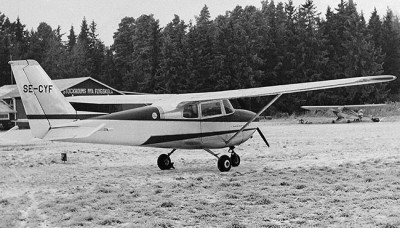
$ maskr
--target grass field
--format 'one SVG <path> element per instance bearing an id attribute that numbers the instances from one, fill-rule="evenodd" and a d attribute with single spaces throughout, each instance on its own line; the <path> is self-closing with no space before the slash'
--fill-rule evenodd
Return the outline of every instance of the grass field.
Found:
<path id="1" fill-rule="evenodd" d="M 262 122 L 261 128 L 272 146 L 268 148 L 257 135 L 236 149 L 241 158 L 241 165 L 226 173 L 219 173 L 215 158 L 201 150 L 189 151 L 179 150 L 171 156 L 176 169 L 165 171 L 158 170 L 156 162 L 158 156 L 169 151 L 161 149 L 120 146 L 44 142 L 23 137 L 17 141 L 0 140 L 0 227 L 218 227 L 400 227 L 400 121 L 393 120 L 377 123 L 367 122 L 347 124 L 298 124 L 294 119 L 285 121 L 277 120 Z M 60 161 L 61 153 L 68 153 L 68 161 L 64 163 Z"/>

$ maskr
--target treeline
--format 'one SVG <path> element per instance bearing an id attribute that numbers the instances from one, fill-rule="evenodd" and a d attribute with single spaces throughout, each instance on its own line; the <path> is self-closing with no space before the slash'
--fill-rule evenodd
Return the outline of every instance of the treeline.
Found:
<path id="1" fill-rule="evenodd" d="M 388 74 L 400 76 L 400 22 L 389 9 L 382 18 L 375 9 L 367 21 L 362 13 L 357 11 L 356 4 L 351 1 L 342 1 L 334 9 L 328 8 L 323 17 L 317 10 L 312 0 L 307 0 L 297 8 L 290 0 L 286 3 L 262 0 L 260 8 L 249 6 L 243 7 L 239 6 L 211 20 L 207 5 L 202 8 L 194 23 L 187 24 L 176 15 L 163 29 L 153 15 L 143 15 L 137 18 L 126 17 L 121 20 L 118 30 L 114 34 L 114 44 L 107 48 L 96 34 L 96 25 L 94 21 L 89 24 L 83 19 L 80 31 L 76 36 L 73 26 L 69 31 L 67 42 L 63 42 L 60 26 L 55 30 L 45 23 L 41 23 L 36 31 L 27 31 L 21 21 L 11 22 L 4 14 L 0 14 L 0 85 L 10 83 L 10 69 L 7 63 L 11 57 L 15 59 L 36 59 L 53 79 L 90 76 L 121 90 L 154 93 L 171 93 L 200 92 L 254 87 L 372 75 Z M 301 105 L 357 104 L 384 102 L 388 100 L 400 100 L 400 82 L 397 80 L 386 85 L 375 85 L 354 87 L 296 94 L 283 96 L 275 106 L 275 110 L 290 113 L 299 109 Z M 251 105 L 246 108 L 258 109 L 268 98 L 237 101 L 243 105 Z"/>

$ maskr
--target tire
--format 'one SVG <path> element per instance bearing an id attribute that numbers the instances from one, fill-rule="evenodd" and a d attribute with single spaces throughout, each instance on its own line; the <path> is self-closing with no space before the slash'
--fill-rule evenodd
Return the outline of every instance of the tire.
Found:
<path id="1" fill-rule="evenodd" d="M 222 155 L 218 160 L 218 169 L 222 172 L 228 172 L 231 168 L 232 164 L 231 166 L 231 161 L 228 155 Z"/>
<path id="2" fill-rule="evenodd" d="M 234 153 L 232 153 L 230 158 L 232 165 L 232 167 L 236 167 L 240 165 L 240 156 L 238 154 Z"/>
<path id="3" fill-rule="evenodd" d="M 171 169 L 173 164 L 172 163 L 169 156 L 166 154 L 161 154 L 158 158 L 157 163 L 158 167 L 162 170 L 164 170 Z"/>

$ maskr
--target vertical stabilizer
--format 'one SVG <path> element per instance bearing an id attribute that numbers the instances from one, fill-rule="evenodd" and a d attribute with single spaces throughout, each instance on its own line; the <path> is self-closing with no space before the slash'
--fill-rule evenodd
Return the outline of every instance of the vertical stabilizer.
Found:
<path id="1" fill-rule="evenodd" d="M 34 60 L 19 60 L 8 62 L 11 66 L 21 98 L 23 103 L 33 136 L 39 138 L 43 138 L 52 126 L 74 121 L 77 118 L 75 110 L 60 91 L 55 85 L 40 65 Z"/>

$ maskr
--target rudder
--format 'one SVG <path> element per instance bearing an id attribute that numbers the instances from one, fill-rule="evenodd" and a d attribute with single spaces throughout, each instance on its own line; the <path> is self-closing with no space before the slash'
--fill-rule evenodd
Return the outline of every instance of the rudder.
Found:
<path id="1" fill-rule="evenodd" d="M 11 66 L 16 82 L 25 110 L 33 136 L 39 138 L 43 138 L 52 126 L 74 121 L 77 119 L 76 111 L 72 106 L 65 98 L 61 92 L 54 84 L 50 78 L 36 60 L 19 60 L 8 62 Z"/>

